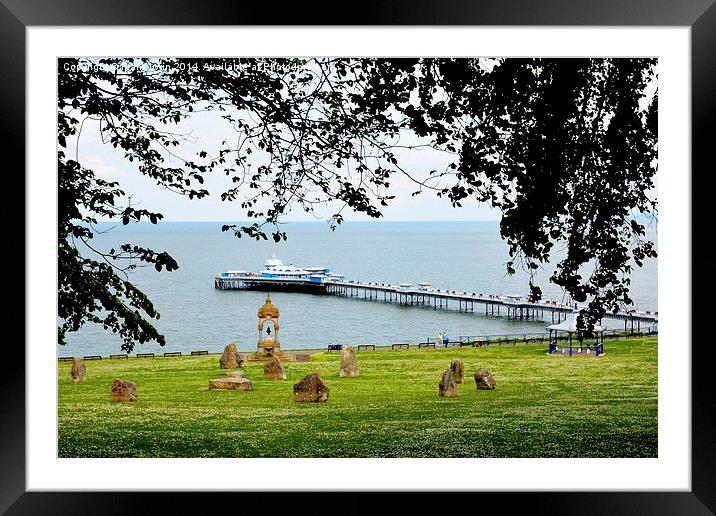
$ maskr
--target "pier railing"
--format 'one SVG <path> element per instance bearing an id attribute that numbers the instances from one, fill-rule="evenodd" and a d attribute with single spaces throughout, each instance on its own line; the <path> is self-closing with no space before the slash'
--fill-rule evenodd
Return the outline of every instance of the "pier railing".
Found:
<path id="1" fill-rule="evenodd" d="M 405 306 L 419 306 L 436 309 L 475 313 L 483 313 L 487 316 L 503 316 L 512 320 L 543 320 L 558 323 L 565 319 L 575 306 L 550 300 L 530 301 L 523 298 L 485 293 L 443 289 L 431 287 L 417 287 L 383 283 L 328 279 L 279 278 L 244 275 L 237 277 L 225 277 L 217 274 L 214 281 L 214 288 L 224 290 L 276 290 L 331 295 L 397 304 Z M 641 332 L 641 323 L 653 324 L 658 322 L 658 311 L 630 309 L 614 313 L 608 312 L 603 317 L 607 319 L 616 319 L 624 321 L 624 330 Z"/>

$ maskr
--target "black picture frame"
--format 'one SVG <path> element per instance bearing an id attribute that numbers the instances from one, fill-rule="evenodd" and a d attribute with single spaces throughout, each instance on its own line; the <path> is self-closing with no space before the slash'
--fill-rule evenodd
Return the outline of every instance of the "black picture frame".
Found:
<path id="1" fill-rule="evenodd" d="M 25 171 L 24 155 L 16 150 L 25 148 L 25 31 L 30 26 L 145 25 L 465 25 L 683 26 L 691 28 L 692 120 L 692 172 L 684 171 L 686 181 L 714 170 L 711 155 L 716 136 L 716 92 L 716 0 L 497 0 L 442 2 L 435 0 L 404 0 L 358 6 L 347 15 L 336 12 L 336 3 L 319 2 L 297 3 L 281 6 L 271 3 L 219 0 L 192 2 L 185 0 L 118 0 L 100 3 L 92 0 L 0 0 L 0 143 L 6 171 L 16 172 L 17 190 L 27 193 L 19 171 Z M 527 503 L 532 514 L 712 514 L 716 509 L 716 434 L 711 376 L 711 360 L 700 360 L 688 334 L 683 344 L 692 346 L 692 484 L 691 492 L 479 493 L 480 506 L 497 503 L 504 510 Z M 147 511 L 149 502 L 159 502 L 163 510 L 184 512 L 190 493 L 123 493 L 71 492 L 54 493 L 25 492 L 25 364 L 24 354 L 13 348 L 13 366 L 3 368 L 0 407 L 0 510 L 13 514 L 66 514 L 79 512 L 132 514 Z M 365 494 L 353 493 L 343 503 L 356 509 L 366 504 Z M 236 494 L 202 494 L 234 505 Z M 704 206 L 706 193 L 693 190 L 692 206 Z M 14 168 L 7 165 L 9 155 L 18 159 Z M 422 503 L 423 495 L 414 494 L 412 500 Z M 16 292 L 24 292 L 24 285 L 13 286 Z M 221 506 L 209 501 L 213 511 Z M 297 504 L 295 493 L 289 498 Z"/>

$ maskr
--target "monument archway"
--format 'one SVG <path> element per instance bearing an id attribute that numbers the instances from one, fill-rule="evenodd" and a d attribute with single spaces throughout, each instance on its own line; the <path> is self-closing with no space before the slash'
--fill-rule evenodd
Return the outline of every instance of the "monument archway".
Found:
<path id="1" fill-rule="evenodd" d="M 266 301 L 262 307 L 258 311 L 258 333 L 257 354 L 264 358 L 270 354 L 278 354 L 280 351 L 279 328 L 280 330 L 279 318 L 280 314 L 279 310 L 271 301 L 270 294 L 267 294 Z"/>

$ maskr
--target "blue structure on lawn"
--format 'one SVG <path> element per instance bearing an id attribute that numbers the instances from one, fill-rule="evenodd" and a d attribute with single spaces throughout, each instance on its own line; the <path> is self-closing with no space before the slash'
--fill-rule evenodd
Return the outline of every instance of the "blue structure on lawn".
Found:
<path id="1" fill-rule="evenodd" d="M 604 354 L 604 335 L 605 327 L 595 325 L 593 331 L 596 337 L 593 344 L 576 342 L 576 347 L 572 337 L 577 331 L 577 319 L 578 315 L 581 310 L 575 304 L 575 309 L 568 315 L 565 320 L 557 324 L 553 324 L 547 327 L 549 334 L 549 354 L 570 356 L 577 355 L 589 355 L 600 356 Z M 563 345 L 559 335 L 561 333 L 568 333 L 568 348 L 565 341 Z"/>

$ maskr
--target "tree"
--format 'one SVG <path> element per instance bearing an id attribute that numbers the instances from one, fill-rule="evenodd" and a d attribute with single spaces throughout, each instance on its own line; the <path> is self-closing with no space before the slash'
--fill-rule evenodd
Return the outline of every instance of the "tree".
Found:
<path id="1" fill-rule="evenodd" d="M 224 225 L 223 230 L 258 239 L 286 239 L 276 223 L 292 208 L 312 213 L 319 207 L 340 203 L 328 217 L 333 228 L 342 222 L 345 207 L 377 218 L 390 200 L 390 179 L 400 173 L 414 180 L 417 194 L 428 191 L 447 197 L 457 206 L 469 199 L 502 209 L 501 233 L 510 246 L 509 273 L 519 264 L 532 271 L 548 261 L 553 242 L 564 241 L 568 256 L 558 264 L 552 279 L 577 301 L 591 300 L 583 330 L 609 310 L 631 302 L 627 295 L 632 259 L 638 266 L 646 256 L 655 256 L 652 244 L 643 240 L 644 226 L 629 216 L 630 211 L 656 213 L 656 203 L 650 198 L 656 166 L 656 101 L 646 108 L 639 103 L 654 67 L 653 60 L 621 59 L 528 60 L 422 59 L 204 59 L 64 59 L 59 62 L 58 101 L 59 239 L 59 341 L 91 320 L 121 335 L 125 351 L 132 351 L 135 342 L 164 341 L 150 321 L 159 317 L 150 300 L 129 281 L 126 271 L 143 264 L 170 271 L 179 266 L 169 254 L 128 244 L 107 252 L 91 247 L 97 217 L 121 220 L 124 225 L 145 218 L 156 224 L 163 215 L 132 207 L 118 183 L 100 180 L 71 153 L 86 119 L 98 120 L 104 141 L 123 152 L 125 158 L 160 186 L 193 199 L 210 195 L 203 185 L 207 175 L 224 173 L 229 183 L 220 194 L 223 200 L 237 202 L 254 223 L 246 226 Z M 237 137 L 188 158 L 179 156 L 183 137 L 177 127 L 197 111 L 213 111 L 236 130 Z M 444 152 L 446 168 L 419 179 L 401 166 L 396 151 L 427 146 Z M 80 241 L 94 252 L 89 258 L 77 250 Z M 579 273 L 591 262 L 595 269 L 586 280 Z M 532 298 L 540 298 L 540 288 L 530 281 Z"/>
<path id="2" fill-rule="evenodd" d="M 645 227 L 637 217 L 658 212 L 653 190 L 657 155 L 657 96 L 646 106 L 643 92 L 653 78 L 655 59 L 507 59 L 474 66 L 463 60 L 423 61 L 420 107 L 406 106 L 412 128 L 459 152 L 459 158 L 451 166 L 456 170 L 454 186 L 439 193 L 449 196 L 456 206 L 471 195 L 502 210 L 501 233 L 509 245 L 511 260 L 506 266 L 511 272 L 517 259 L 532 272 L 548 261 L 555 242 L 563 242 L 567 256 L 559 262 L 551 279 L 578 302 L 590 301 L 588 307 L 577 320 L 581 339 L 605 313 L 633 303 L 628 294 L 633 265 L 641 266 L 645 258 L 657 256 L 652 242 L 645 239 Z M 541 299 L 541 289 L 530 281 L 531 299 Z M 436 101 L 436 91 L 445 91 L 445 95 Z M 581 277 L 591 264 L 588 278 Z"/>

